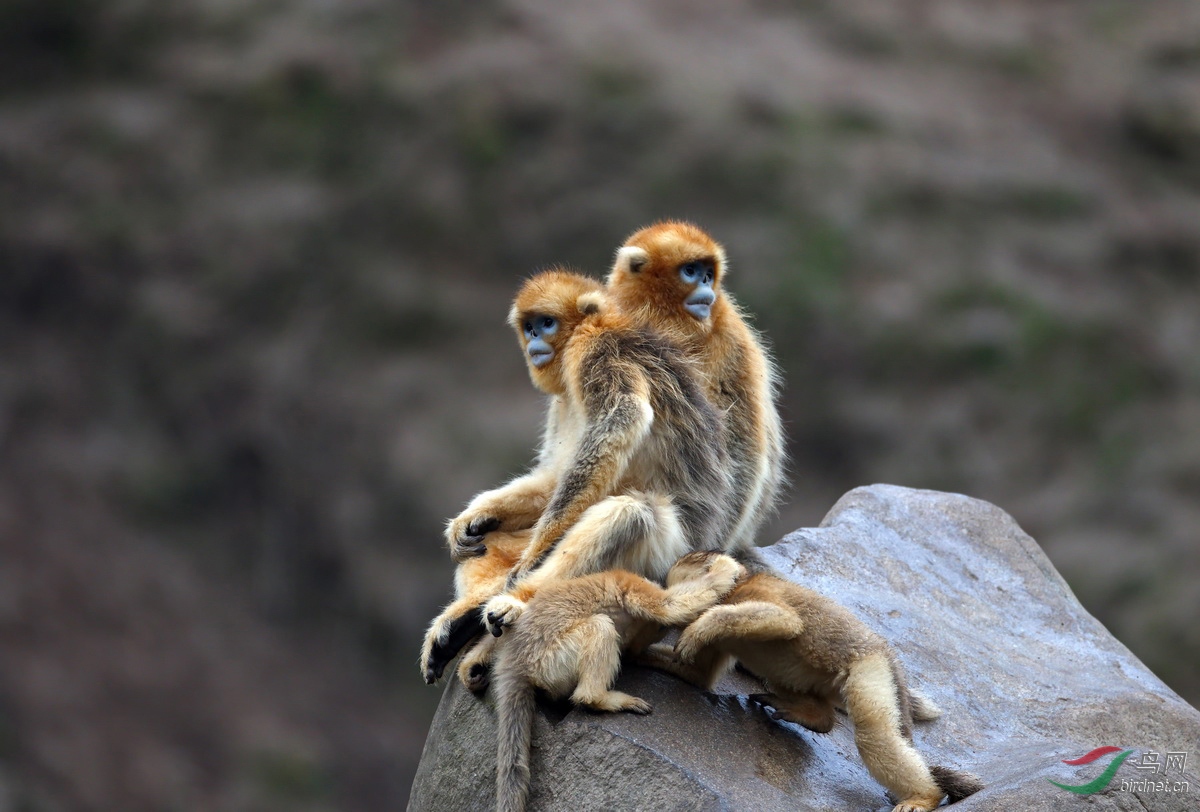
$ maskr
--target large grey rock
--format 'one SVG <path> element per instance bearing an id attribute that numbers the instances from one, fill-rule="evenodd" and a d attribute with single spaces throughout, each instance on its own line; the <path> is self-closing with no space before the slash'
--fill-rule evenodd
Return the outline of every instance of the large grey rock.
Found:
<path id="1" fill-rule="evenodd" d="M 1035 542 L 1004 511 L 964 496 L 876 485 L 852 491 L 840 500 L 819 528 L 799 530 L 764 552 L 779 571 L 846 604 L 896 646 L 913 682 L 943 706 L 942 719 L 917 726 L 916 744 L 930 762 L 974 770 L 989 787 L 955 806 L 959 810 L 1200 810 L 1200 714 L 1171 691 L 1084 610 Z M 534 729 L 531 810 L 853 810 L 890 808 L 883 789 L 866 774 L 844 721 L 829 735 L 816 735 L 789 723 L 776 722 L 743 698 L 748 688 L 737 675 L 709 695 L 664 674 L 629 666 L 618 686 L 654 703 L 649 717 L 595 714 L 543 702 Z M 492 805 L 496 718 L 489 698 L 478 700 L 452 682 L 443 696 L 413 785 L 410 810 L 485 810 Z M 1084 797 L 1048 783 L 1084 784 L 1102 773 L 1114 755 L 1078 767 L 1062 764 L 1105 744 L 1133 750 L 1104 791 Z M 1185 753 L 1184 768 L 1155 775 L 1140 769 L 1142 753 Z M 1190 784 L 1185 792 L 1128 783 L 1148 780 Z"/>

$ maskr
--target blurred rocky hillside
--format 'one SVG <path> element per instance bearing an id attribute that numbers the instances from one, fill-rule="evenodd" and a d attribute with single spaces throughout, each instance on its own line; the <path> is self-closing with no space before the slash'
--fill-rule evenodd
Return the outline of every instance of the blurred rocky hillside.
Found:
<path id="1" fill-rule="evenodd" d="M 10 0 L 0 8 L 0 810 L 391 809 L 402 807 L 438 692 L 418 681 L 417 637 L 451 587 L 439 526 L 475 493 L 528 464 L 542 412 L 503 318 L 520 278 L 553 261 L 601 274 L 625 234 L 659 217 L 692 218 L 724 241 L 734 264 L 728 283 L 770 339 L 783 371 L 793 487 L 764 543 L 819 519 L 852 486 L 878 481 L 968 493 L 1003 506 L 1041 543 L 1088 608 L 1179 693 L 1200 703 L 1200 185 L 1200 6 L 1182 0 L 950 3 L 509 0 L 388 3 L 381 0 Z"/>

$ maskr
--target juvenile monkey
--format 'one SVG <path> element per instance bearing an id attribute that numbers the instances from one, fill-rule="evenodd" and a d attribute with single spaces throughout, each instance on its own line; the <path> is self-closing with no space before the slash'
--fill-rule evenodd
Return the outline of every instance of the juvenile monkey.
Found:
<path id="1" fill-rule="evenodd" d="M 731 517 L 729 468 L 720 416 L 705 396 L 689 361 L 679 348 L 610 307 L 591 279 L 556 269 L 535 276 L 520 289 L 510 312 L 510 323 L 517 330 L 535 386 L 560 400 L 556 430 L 568 464 L 559 471 L 555 490 L 509 580 L 528 591 L 551 579 L 572 577 L 616 567 L 661 580 L 674 560 L 689 550 L 726 550 Z M 501 596 L 487 603 L 486 620 L 496 636 L 520 614 L 522 595 Z M 628 534 L 611 533 L 613 522 L 631 527 Z M 632 521 L 627 514 L 646 517 L 643 522 Z"/>
<path id="2" fill-rule="evenodd" d="M 762 679 L 769 692 L 751 698 L 775 708 L 774 717 L 799 724 L 821 734 L 834 727 L 834 705 L 844 706 L 853 724 L 856 744 L 869 773 L 899 799 L 892 812 L 929 812 L 948 796 L 953 803 L 983 788 L 977 776 L 926 763 L 912 745 L 913 701 L 901 665 L 888 644 L 848 610 L 823 595 L 766 572 L 747 575 L 719 604 L 707 610 L 682 631 L 674 649 L 654 645 L 641 659 L 709 690 L 736 660 Z M 926 700 L 919 700 L 925 718 L 938 713 Z"/>
<path id="3" fill-rule="evenodd" d="M 495 672 L 496 703 L 498 718 L 497 776 L 497 812 L 518 812 L 526 806 L 530 773 L 529 754 L 536 689 L 598 711 L 649 713 L 652 707 L 642 699 L 610 689 L 619 672 L 622 649 L 640 650 L 661 637 L 665 627 L 686 624 L 720 599 L 746 570 L 727 555 L 696 552 L 683 556 L 667 573 L 665 589 L 631 572 L 616 570 L 547 583 L 530 599 L 520 623 L 508 632 L 497 654 Z"/>
<path id="4" fill-rule="evenodd" d="M 422 672 L 427 685 L 440 679 L 449 660 L 482 633 L 482 604 L 504 591 L 509 574 L 528 545 L 533 530 L 526 529 L 511 532 L 495 531 L 489 534 L 483 554 L 467 558 L 455 570 L 455 598 L 430 625 L 423 643 L 420 662 Z M 672 503 L 664 497 L 637 498 L 620 496 L 613 499 L 613 510 L 608 512 L 606 521 L 596 528 L 597 535 L 605 537 L 601 542 L 602 547 L 617 548 L 645 536 L 650 528 L 676 528 L 677 524 Z M 458 667 L 459 680 L 471 691 L 480 691 L 487 686 L 486 670 L 491 661 L 496 639 L 486 636 L 465 653 Z M 529 585 L 521 585 L 514 592 L 514 598 L 524 603 L 536 591 Z"/>
<path id="5" fill-rule="evenodd" d="M 613 303 L 636 323 L 651 326 L 682 346 L 698 364 L 708 397 L 723 414 L 725 439 L 732 466 L 734 518 L 728 548 L 743 551 L 739 557 L 754 568 L 762 567 L 755 552 L 755 535 L 775 505 L 783 482 L 785 453 L 782 427 L 775 403 L 779 384 L 778 373 L 758 334 L 750 327 L 739 306 L 722 287 L 727 268 L 725 249 L 701 229 L 687 222 L 663 221 L 637 231 L 619 248 L 606 286 Z"/>

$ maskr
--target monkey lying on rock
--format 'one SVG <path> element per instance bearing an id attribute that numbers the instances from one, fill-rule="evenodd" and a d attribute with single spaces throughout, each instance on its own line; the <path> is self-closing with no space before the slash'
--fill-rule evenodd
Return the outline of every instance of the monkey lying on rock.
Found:
<path id="1" fill-rule="evenodd" d="M 494 686 L 498 719 L 497 777 L 497 812 L 518 812 L 525 808 L 529 781 L 529 754 L 535 689 L 541 689 L 555 699 L 569 697 L 572 702 L 598 711 L 650 713 L 650 704 L 639 698 L 610 689 L 619 672 L 621 650 L 641 651 L 661 637 L 666 627 L 686 624 L 719 600 L 747 570 L 728 556 L 713 552 L 692 552 L 679 559 L 666 574 L 667 589 L 628 571 L 616 570 L 542 584 L 523 609 L 521 622 L 505 633 L 503 645 L 497 645 Z"/>
<path id="2" fill-rule="evenodd" d="M 929 812 L 946 796 L 953 803 L 983 788 L 977 776 L 939 766 L 928 766 L 912 745 L 912 719 L 934 719 L 940 712 L 926 698 L 909 690 L 903 670 L 891 646 L 848 610 L 825 596 L 769 573 L 753 573 L 743 577 L 721 603 L 707 610 L 683 630 L 674 647 L 654 645 L 639 658 L 644 663 L 670 672 L 708 690 L 736 661 L 762 680 L 769 692 L 750 697 L 775 709 L 774 718 L 793 722 L 819 733 L 829 732 L 835 724 L 834 705 L 844 706 L 853 724 L 857 748 L 870 774 L 899 800 L 892 812 Z"/>

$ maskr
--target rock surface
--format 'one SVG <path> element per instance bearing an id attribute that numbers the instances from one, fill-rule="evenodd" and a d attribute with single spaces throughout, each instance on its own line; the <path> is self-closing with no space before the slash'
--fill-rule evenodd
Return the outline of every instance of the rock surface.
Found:
<path id="1" fill-rule="evenodd" d="M 1083 609 L 1036 543 L 996 506 L 962 496 L 879 485 L 853 490 L 838 502 L 819 528 L 799 530 L 764 551 L 771 564 L 787 576 L 840 600 L 896 646 L 913 682 L 943 707 L 942 719 L 917 725 L 916 744 L 930 762 L 973 770 L 989 786 L 956 806 L 960 810 L 1108 809 L 1191 810 L 1200 806 L 1200 713 L 1171 691 Z M 822 736 L 771 718 L 745 699 L 747 679 L 736 675 L 709 695 L 661 673 L 629 666 L 618 687 L 654 703 L 649 717 L 595 714 L 541 702 L 533 739 L 531 810 L 831 810 L 891 808 L 884 791 L 864 770 L 844 716 L 831 734 Z M 488 696 L 481 702 L 452 681 L 444 694 L 417 772 L 408 808 L 421 812 L 489 809 L 494 801 L 495 715 Z M 1116 753 L 1078 767 L 1063 764 L 1105 744 L 1133 750 L 1104 790 L 1082 797 L 1048 783 L 1083 785 L 1101 775 Z M 1141 768 L 1144 754 L 1185 753 L 1159 774 Z M 1162 780 L 1166 787 L 1130 784 Z"/>

